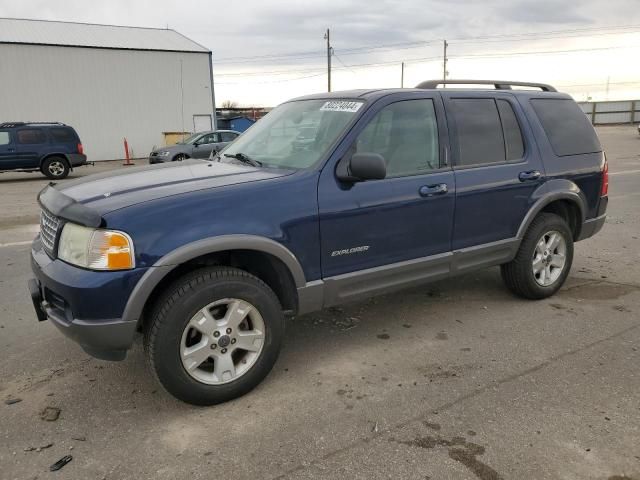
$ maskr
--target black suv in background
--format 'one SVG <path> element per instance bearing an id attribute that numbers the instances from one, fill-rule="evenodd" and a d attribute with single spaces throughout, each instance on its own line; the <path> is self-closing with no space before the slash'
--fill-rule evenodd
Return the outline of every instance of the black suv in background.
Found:
<path id="1" fill-rule="evenodd" d="M 80 138 L 73 128 L 62 123 L 54 122 L 49 123 L 21 122 L 0 123 L 0 172 L 9 171 L 17 171 L 28 172 L 39 171 L 49 178 L 57 180 L 67 177 L 70 171 L 75 167 L 88 164 Z"/>

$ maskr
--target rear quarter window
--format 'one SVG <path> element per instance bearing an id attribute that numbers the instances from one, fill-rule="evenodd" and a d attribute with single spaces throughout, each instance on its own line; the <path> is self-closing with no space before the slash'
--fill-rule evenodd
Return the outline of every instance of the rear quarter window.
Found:
<path id="1" fill-rule="evenodd" d="M 600 152 L 602 148 L 595 132 L 587 117 L 574 101 L 569 99 L 532 99 L 531 103 L 539 119 L 556 155 L 563 156 Z"/>
<path id="2" fill-rule="evenodd" d="M 48 129 L 51 137 L 55 143 L 75 143 L 77 140 L 76 134 L 72 129 L 68 128 L 60 127 L 62 128 L 54 128 Z"/>

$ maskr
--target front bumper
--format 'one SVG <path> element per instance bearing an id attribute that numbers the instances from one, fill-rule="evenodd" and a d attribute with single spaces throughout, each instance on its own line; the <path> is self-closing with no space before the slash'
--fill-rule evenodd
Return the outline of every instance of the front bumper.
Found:
<path id="1" fill-rule="evenodd" d="M 149 155 L 149 164 L 153 164 L 164 163 L 170 161 L 170 157 L 168 156 Z"/>
<path id="2" fill-rule="evenodd" d="M 43 251 L 41 241 L 37 237 L 32 246 L 31 261 L 34 279 L 29 280 L 29 290 L 39 320 L 50 320 L 66 336 L 77 342 L 89 354 L 102 360 L 121 360 L 125 358 L 126 352 L 132 345 L 138 323 L 136 319 L 123 319 L 122 314 L 131 292 L 146 269 L 139 269 L 115 272 L 96 272 L 77 268 L 59 260 L 53 260 Z"/>

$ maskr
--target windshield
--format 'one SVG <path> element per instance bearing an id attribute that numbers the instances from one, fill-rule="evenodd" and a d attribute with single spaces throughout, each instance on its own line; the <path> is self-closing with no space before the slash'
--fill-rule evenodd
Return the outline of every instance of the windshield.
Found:
<path id="1" fill-rule="evenodd" d="M 363 101 L 341 100 L 304 100 L 282 104 L 260 120 L 224 150 L 224 155 L 236 155 L 240 153 L 268 167 L 304 169 L 314 165 L 326 152 L 336 140 L 356 113 L 363 106 Z M 221 161 L 235 161 L 227 156 Z"/>
<path id="2" fill-rule="evenodd" d="M 180 144 L 192 144 L 203 134 L 199 133 L 196 133 L 185 139 L 179 142 L 176 143 Z"/>

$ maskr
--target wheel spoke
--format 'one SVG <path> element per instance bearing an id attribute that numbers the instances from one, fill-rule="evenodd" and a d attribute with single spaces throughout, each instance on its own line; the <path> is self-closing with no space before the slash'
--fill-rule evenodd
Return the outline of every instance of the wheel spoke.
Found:
<path id="1" fill-rule="evenodd" d="M 227 310 L 224 320 L 224 325 L 234 328 L 237 328 L 239 324 L 243 321 L 253 308 L 249 303 L 242 300 L 235 300 L 229 304 Z"/>
<path id="2" fill-rule="evenodd" d="M 539 272 L 539 283 L 544 285 L 546 281 L 546 269 L 543 267 L 542 267 Z"/>
<path id="3" fill-rule="evenodd" d="M 536 246 L 536 252 L 540 255 L 542 255 L 544 252 L 546 248 L 546 243 L 544 239 L 544 237 L 542 237 Z"/>
<path id="4" fill-rule="evenodd" d="M 218 380 L 219 381 L 226 381 L 231 379 L 235 377 L 236 373 L 235 364 L 234 366 L 233 360 L 230 354 L 222 354 L 215 357 L 214 364 L 214 373 Z"/>
<path id="5" fill-rule="evenodd" d="M 191 371 L 198 367 L 210 357 L 210 353 L 208 337 L 203 336 L 202 340 L 197 344 L 183 349 L 182 353 L 183 359 L 183 363 L 187 369 Z"/>
<path id="6" fill-rule="evenodd" d="M 551 266 L 558 268 L 562 268 L 564 266 L 565 262 L 565 256 L 560 254 L 553 254 L 551 260 Z"/>
<path id="7" fill-rule="evenodd" d="M 543 267 L 542 256 L 538 255 L 533 259 L 533 261 L 532 265 L 534 274 L 538 274 Z"/>
<path id="8" fill-rule="evenodd" d="M 559 244 L 561 240 L 561 236 L 557 233 L 553 232 L 555 233 L 552 233 L 547 244 L 547 245 L 549 252 L 552 252 L 556 249 Z"/>
<path id="9" fill-rule="evenodd" d="M 189 325 L 206 335 L 211 335 L 217 327 L 216 321 L 211 314 L 208 308 L 204 308 L 197 313 L 190 321 Z"/>
<path id="10" fill-rule="evenodd" d="M 545 272 L 545 279 L 544 284 L 547 285 L 551 283 L 552 283 L 551 269 L 551 265 L 547 265 L 544 270 Z"/>
<path id="11" fill-rule="evenodd" d="M 259 351 L 262 346 L 264 339 L 264 333 L 258 330 L 251 331 L 239 331 L 237 335 L 237 342 L 234 348 L 248 351 L 255 352 Z"/>

